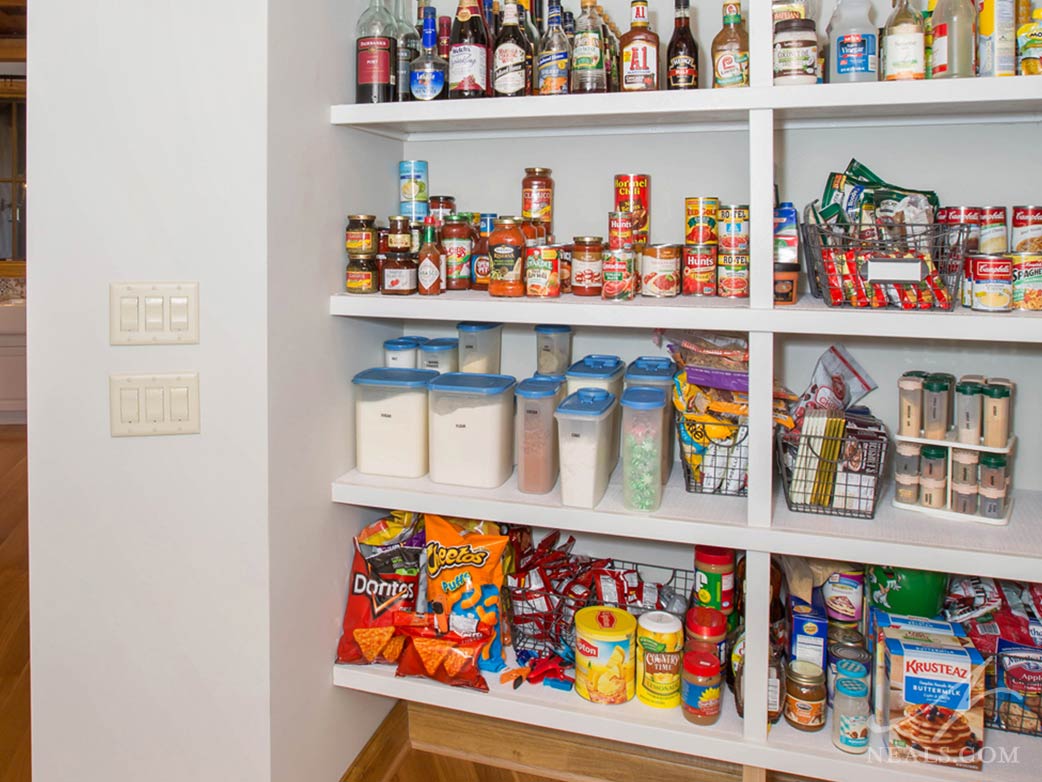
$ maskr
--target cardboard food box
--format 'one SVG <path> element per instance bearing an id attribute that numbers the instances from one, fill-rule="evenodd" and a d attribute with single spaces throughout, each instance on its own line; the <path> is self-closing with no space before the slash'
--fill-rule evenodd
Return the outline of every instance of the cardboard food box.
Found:
<path id="1" fill-rule="evenodd" d="M 995 726 L 1004 731 L 1042 736 L 1042 648 L 1028 647 L 999 638 L 997 646 L 996 665 L 997 685 L 995 689 Z"/>
<path id="2" fill-rule="evenodd" d="M 824 670 L 826 665 L 827 651 L 828 620 L 820 590 L 815 589 L 813 595 L 813 605 L 793 596 L 789 596 L 789 613 L 791 620 L 790 647 L 790 660 L 803 660 L 814 663 Z"/>
<path id="3" fill-rule="evenodd" d="M 921 762 L 975 770 L 981 770 L 984 741 L 984 687 L 985 667 L 983 657 L 970 645 L 965 645 L 954 635 L 938 635 L 911 629 L 888 629 L 884 631 L 886 677 L 888 682 L 887 704 L 888 718 L 886 743 L 891 759 Z"/>

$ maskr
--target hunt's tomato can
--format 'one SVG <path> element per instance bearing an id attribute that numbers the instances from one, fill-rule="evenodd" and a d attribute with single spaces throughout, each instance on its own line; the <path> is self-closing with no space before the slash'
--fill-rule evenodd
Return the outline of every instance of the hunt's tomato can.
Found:
<path id="1" fill-rule="evenodd" d="M 632 219 L 633 243 L 637 245 L 647 244 L 650 240 L 650 176 L 646 174 L 616 174 L 614 178 L 614 207 L 616 211 L 630 212 Z"/>
<path id="2" fill-rule="evenodd" d="M 718 231 L 719 199 L 715 197 L 690 197 L 685 199 L 685 242 L 690 245 L 716 245 L 719 241 Z"/>
<path id="3" fill-rule="evenodd" d="M 749 298 L 749 254 L 719 254 L 717 265 L 717 287 L 719 296 L 731 298 Z"/>
<path id="4" fill-rule="evenodd" d="M 676 297 L 680 291 L 680 269 L 681 251 L 678 245 L 667 244 L 647 245 L 643 250 L 640 265 L 641 294 L 646 297 Z"/>
<path id="5" fill-rule="evenodd" d="M 684 295 L 707 296 L 715 296 L 717 292 L 717 246 L 694 246 L 688 245 L 683 250 L 682 292 Z"/>
<path id="6" fill-rule="evenodd" d="M 625 250 L 631 250 L 634 244 L 634 223 L 632 213 L 623 211 L 614 211 L 609 213 L 608 220 L 608 249 L 612 251 Z"/>

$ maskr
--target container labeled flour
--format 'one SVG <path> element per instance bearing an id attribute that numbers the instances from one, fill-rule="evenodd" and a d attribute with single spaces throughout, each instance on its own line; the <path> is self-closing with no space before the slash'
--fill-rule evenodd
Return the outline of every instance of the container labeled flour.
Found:
<path id="1" fill-rule="evenodd" d="M 567 506 L 589 508 L 594 508 L 604 495 L 613 466 L 613 460 L 610 453 L 612 437 L 612 421 L 617 409 L 616 396 L 602 388 L 582 388 L 570 395 L 559 405 L 555 414 L 558 424 L 562 503 Z"/>
<path id="2" fill-rule="evenodd" d="M 428 471 L 428 383 L 438 375 L 433 371 L 402 368 L 373 368 L 357 374 L 352 381 L 355 387 L 356 468 L 362 473 L 407 478 L 423 477 Z"/>

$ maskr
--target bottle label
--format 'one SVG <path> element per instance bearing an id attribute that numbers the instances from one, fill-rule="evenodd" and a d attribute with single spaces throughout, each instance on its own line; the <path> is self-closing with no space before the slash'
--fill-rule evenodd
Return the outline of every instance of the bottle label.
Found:
<path id="1" fill-rule="evenodd" d="M 867 747 L 869 742 L 869 736 L 868 715 L 839 715 L 838 738 L 840 746 L 855 749 Z"/>
<path id="2" fill-rule="evenodd" d="M 689 55 L 683 54 L 670 58 L 667 71 L 668 85 L 670 89 L 697 89 L 697 66 L 693 57 Z"/>
<path id="3" fill-rule="evenodd" d="M 372 270 L 348 269 L 346 273 L 346 290 L 349 292 L 367 292 L 376 290 L 376 273 Z"/>
<path id="4" fill-rule="evenodd" d="M 921 31 L 912 33 L 892 33 L 883 38 L 885 69 L 884 80 L 925 79 L 925 62 L 924 35 Z"/>
<path id="5" fill-rule="evenodd" d="M 877 36 L 873 34 L 849 34 L 837 36 L 835 48 L 837 72 L 843 74 L 877 73 L 878 67 Z"/>
<path id="6" fill-rule="evenodd" d="M 572 286 L 580 288 L 594 288 L 601 287 L 603 283 L 603 259 L 578 259 L 573 254 L 572 267 Z"/>
<path id="7" fill-rule="evenodd" d="M 491 268 L 491 264 L 490 257 L 486 254 L 481 254 L 472 256 L 473 260 L 472 267 L 472 278 L 475 282 L 487 284 L 489 279 Z"/>
<path id="8" fill-rule="evenodd" d="M 775 671 L 772 668 L 769 672 L 769 676 L 767 692 L 767 707 L 769 713 L 776 714 L 781 711 L 781 700 L 780 698 L 781 684 Z"/>
<path id="9" fill-rule="evenodd" d="M 412 60 L 418 56 L 419 52 L 408 46 L 400 45 L 397 48 L 397 69 L 396 80 L 399 94 L 406 97 L 401 98 L 406 100 L 411 91 L 410 69 Z"/>
<path id="10" fill-rule="evenodd" d="M 514 245 L 502 244 L 490 247 L 490 277 L 491 281 L 508 282 L 522 282 L 522 261 L 523 247 Z"/>
<path id="11" fill-rule="evenodd" d="M 720 701 L 721 693 L 719 683 L 707 686 L 693 684 L 684 679 L 681 685 L 681 695 L 682 707 L 685 712 L 703 718 L 711 718 L 720 714 Z"/>
<path id="12" fill-rule="evenodd" d="M 572 67 L 574 71 L 589 71 L 603 68 L 603 50 L 600 31 L 595 31 L 575 32 L 573 46 Z"/>
<path id="13" fill-rule="evenodd" d="M 948 72 L 948 42 L 949 40 L 947 24 L 941 24 L 934 27 L 931 54 L 931 77 L 942 76 Z"/>
<path id="14" fill-rule="evenodd" d="M 389 268 L 385 265 L 383 272 L 383 282 L 382 286 L 383 290 L 397 290 L 412 291 L 416 290 L 417 284 L 417 272 L 415 268 L 401 269 L 403 268 Z"/>
<path id="15" fill-rule="evenodd" d="M 729 610 L 733 608 L 734 594 L 734 576 L 733 571 L 726 573 L 716 573 L 696 569 L 693 598 L 698 605 L 711 607 L 720 610 Z"/>
<path id="16" fill-rule="evenodd" d="M 445 251 L 446 263 L 446 276 L 448 280 L 470 280 L 471 267 L 471 256 L 473 245 L 472 239 L 452 238 L 442 239 L 442 245 Z"/>
<path id="17" fill-rule="evenodd" d="M 784 713 L 787 719 L 792 723 L 810 728 L 817 728 L 825 725 L 826 713 L 826 704 L 825 699 L 807 700 L 787 693 L 784 705 Z"/>
<path id="18" fill-rule="evenodd" d="M 805 41 L 786 41 L 776 43 L 774 47 L 774 77 L 786 77 L 809 76 L 816 77 L 817 71 L 817 44 Z"/>
<path id="19" fill-rule="evenodd" d="M 525 71 L 526 51 L 514 42 L 508 42 L 496 47 L 493 59 L 493 87 L 496 94 L 512 95 L 524 92 L 526 84 Z"/>
<path id="20" fill-rule="evenodd" d="M 395 40 L 388 37 L 361 37 L 357 42 L 357 84 L 394 84 L 391 62 L 395 52 Z"/>
<path id="21" fill-rule="evenodd" d="M 656 90 L 658 86 L 658 47 L 645 41 L 634 41 L 626 46 L 622 51 L 621 87 L 622 91 L 635 91 Z"/>
<path id="22" fill-rule="evenodd" d="M 538 61 L 538 76 L 539 94 L 544 95 L 568 94 L 568 51 L 551 51 L 540 54 Z"/>
<path id="23" fill-rule="evenodd" d="M 433 259 L 429 258 L 424 258 L 419 265 L 417 276 L 420 288 L 425 289 L 430 289 L 440 278 L 440 273 L 439 264 L 435 263 Z"/>
<path id="24" fill-rule="evenodd" d="M 445 72 L 436 70 L 413 70 L 411 74 L 410 84 L 412 95 L 416 100 L 425 101 L 433 100 L 440 96 L 445 87 Z"/>
<path id="25" fill-rule="evenodd" d="M 522 189 L 522 217 L 526 220 L 535 220 L 549 222 L 551 218 L 552 189 L 544 187 L 527 187 Z"/>
<path id="26" fill-rule="evenodd" d="M 485 92 L 487 87 L 487 50 L 484 46 L 471 44 L 455 44 L 451 46 L 449 57 L 449 84 L 450 92 Z"/>
<path id="27" fill-rule="evenodd" d="M 648 7 L 646 3 L 633 3 L 631 6 L 631 26 L 638 25 L 649 26 L 648 13 Z"/>
<path id="28" fill-rule="evenodd" d="M 749 55 L 747 51 L 738 51 L 728 50 L 718 53 L 714 58 L 714 87 L 721 88 L 743 87 L 748 86 Z"/>

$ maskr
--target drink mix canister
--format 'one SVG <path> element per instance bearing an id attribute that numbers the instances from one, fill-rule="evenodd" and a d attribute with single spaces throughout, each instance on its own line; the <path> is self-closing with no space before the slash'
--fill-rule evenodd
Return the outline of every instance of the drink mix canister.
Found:
<path id="1" fill-rule="evenodd" d="M 580 696 L 592 702 L 607 704 L 625 703 L 635 695 L 635 662 L 634 651 L 637 620 L 624 609 L 606 606 L 592 606 L 579 610 L 575 616 L 576 637 L 575 650 L 576 661 L 575 690 Z"/>

